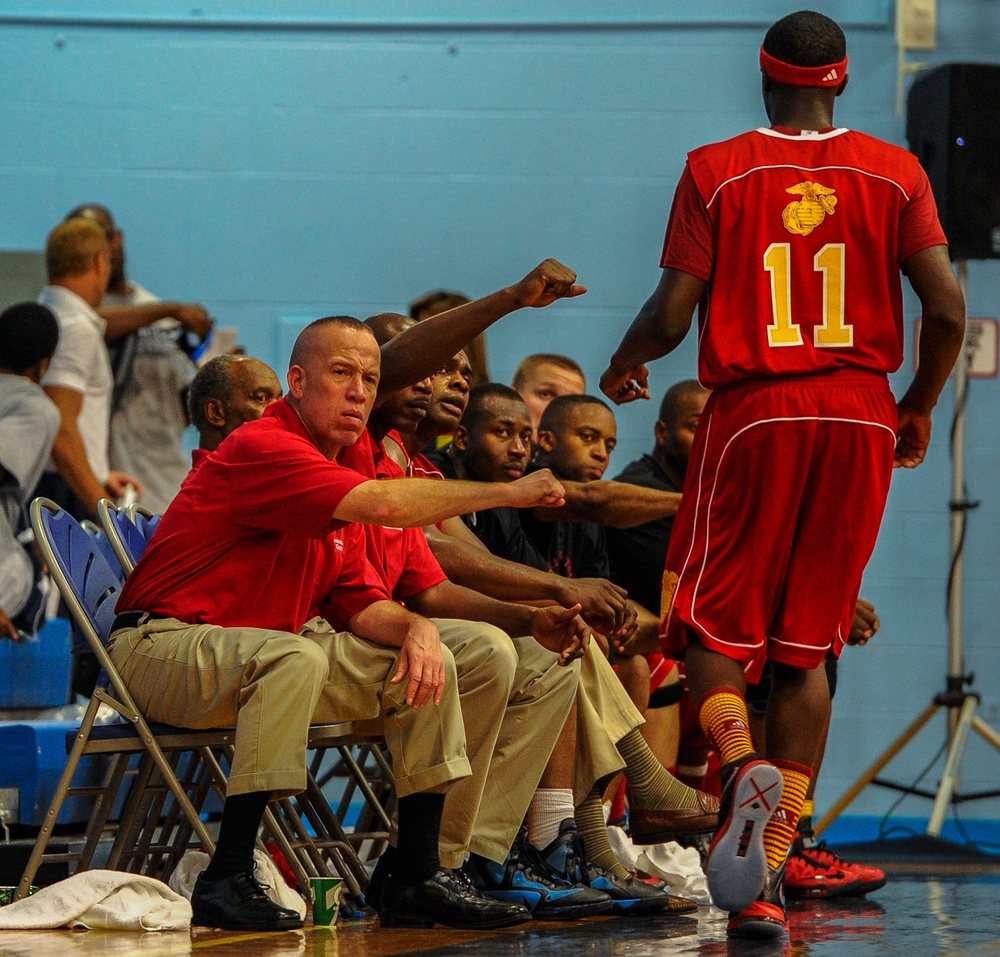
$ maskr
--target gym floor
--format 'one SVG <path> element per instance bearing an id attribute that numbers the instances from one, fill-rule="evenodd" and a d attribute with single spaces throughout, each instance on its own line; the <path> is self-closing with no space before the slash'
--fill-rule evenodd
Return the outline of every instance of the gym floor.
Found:
<path id="1" fill-rule="evenodd" d="M 790 903 L 790 942 L 726 942 L 724 914 L 706 907 L 695 917 L 630 919 L 605 917 L 562 923 L 530 923 L 506 930 L 481 933 L 446 930 L 382 930 L 376 920 L 341 922 L 335 929 L 306 927 L 303 931 L 278 934 L 245 934 L 197 929 L 190 933 L 107 933 L 88 931 L 0 931 L 0 957 L 177 957 L 196 953 L 209 957 L 340 957 L 383 957 L 412 954 L 429 957 L 637 957 L 748 955 L 795 955 L 801 957 L 852 957 L 857 954 L 899 955 L 906 957 L 975 957 L 1000 954 L 1000 872 L 891 876 L 886 886 L 868 898 Z"/>

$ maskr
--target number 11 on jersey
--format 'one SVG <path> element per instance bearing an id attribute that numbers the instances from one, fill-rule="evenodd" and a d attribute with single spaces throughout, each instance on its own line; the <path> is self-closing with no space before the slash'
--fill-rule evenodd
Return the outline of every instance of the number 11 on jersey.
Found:
<path id="1" fill-rule="evenodd" d="M 813 269 L 823 274 L 823 322 L 812 330 L 815 347 L 849 347 L 853 345 L 853 325 L 844 324 L 844 286 L 845 246 L 841 243 L 825 244 L 813 258 Z M 767 326 L 769 345 L 775 347 L 803 345 L 802 328 L 794 321 L 792 309 L 791 268 L 791 243 L 772 243 L 765 252 L 763 258 L 764 268 L 770 275 L 772 314 L 773 323 Z"/>

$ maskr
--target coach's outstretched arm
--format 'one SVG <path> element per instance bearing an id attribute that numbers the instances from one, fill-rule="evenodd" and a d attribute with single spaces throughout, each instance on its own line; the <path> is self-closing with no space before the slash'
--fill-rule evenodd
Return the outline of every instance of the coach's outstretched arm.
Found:
<path id="1" fill-rule="evenodd" d="M 335 520 L 393 527 L 412 527 L 433 524 L 446 518 L 500 505 L 514 507 L 555 506 L 563 503 L 563 488 L 548 469 L 542 469 L 513 482 L 491 483 L 459 480 L 447 482 L 418 478 L 403 478 L 366 481 L 358 485 L 345 494 L 336 507 L 332 516 Z"/>
<path id="2" fill-rule="evenodd" d="M 705 281 L 688 273 L 666 267 L 655 290 L 639 311 L 612 357 L 608 368 L 601 377 L 600 388 L 616 405 L 642 398 L 649 399 L 647 362 L 662 357 L 675 349 L 684 338 L 690 328 L 694 310 L 707 286 Z"/>
<path id="3" fill-rule="evenodd" d="M 929 443 L 931 431 L 931 414 L 963 345 L 965 328 L 965 304 L 963 295 L 948 258 L 947 247 L 940 245 L 924 249 L 908 257 L 901 267 L 922 304 L 922 317 L 919 344 L 919 366 L 910 387 L 898 403 L 897 443 L 894 467 L 914 468 L 923 461 Z"/>
<path id="4" fill-rule="evenodd" d="M 383 346 L 379 395 L 384 396 L 413 384 L 436 372 L 474 338 L 503 316 L 525 307 L 542 308 L 562 298 L 572 298 L 585 294 L 586 287 L 576 284 L 577 273 L 553 258 L 543 262 L 517 283 L 472 302 L 416 323 Z"/>

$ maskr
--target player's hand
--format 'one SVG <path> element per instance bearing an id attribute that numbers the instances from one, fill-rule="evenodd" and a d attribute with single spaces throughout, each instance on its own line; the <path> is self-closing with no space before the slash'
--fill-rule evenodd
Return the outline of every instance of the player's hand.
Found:
<path id="1" fill-rule="evenodd" d="M 893 467 L 915 468 L 923 461 L 929 444 L 931 432 L 931 414 L 917 411 L 901 403 L 898 408 L 897 440 Z"/>
<path id="2" fill-rule="evenodd" d="M 538 308 L 547 306 L 558 299 L 576 297 L 584 294 L 587 290 L 585 286 L 574 284 L 577 277 L 576 272 L 551 257 L 543 262 L 518 283 L 509 289 L 517 304 L 517 308 L 530 307 Z"/>
<path id="3" fill-rule="evenodd" d="M 201 305 L 179 303 L 174 311 L 174 316 L 180 324 L 203 340 L 213 328 L 213 321 L 206 310 Z"/>
<path id="4" fill-rule="evenodd" d="M 603 393 L 616 404 L 621 404 L 641 399 L 651 399 L 648 387 L 648 369 L 643 363 L 634 368 L 622 371 L 617 371 L 611 366 L 603 373 L 600 379 L 600 387 Z"/>
<path id="5" fill-rule="evenodd" d="M 564 504 L 565 490 L 549 469 L 540 469 L 510 483 L 503 485 L 507 499 L 506 504 L 516 507 L 549 506 L 558 506 Z"/>
<path id="6" fill-rule="evenodd" d="M 532 615 L 532 635 L 541 645 L 560 656 L 559 665 L 566 665 L 583 655 L 589 646 L 591 631 L 579 616 L 580 606 L 576 605 L 569 608 L 564 608 L 557 606 L 546 606 L 536 609 Z"/>
<path id="7" fill-rule="evenodd" d="M 645 654 L 661 651 L 659 632 L 660 623 L 658 618 L 644 608 L 640 609 L 630 602 L 629 606 L 633 613 L 635 620 L 628 632 L 622 636 L 613 638 L 616 653 L 623 657 L 630 657 L 640 654 Z"/>
<path id="8" fill-rule="evenodd" d="M 0 607 L 0 639 L 5 637 L 17 642 L 21 640 L 21 635 L 2 607 Z"/>
<path id="9" fill-rule="evenodd" d="M 110 499 L 117 501 L 124 495 L 128 486 L 133 486 L 137 496 L 141 497 L 143 489 L 141 484 L 137 479 L 125 472 L 110 470 L 104 485 L 105 492 Z"/>
<path id="10" fill-rule="evenodd" d="M 445 667 L 439 631 L 434 623 L 427 619 L 415 619 L 401 647 L 397 671 L 391 680 L 391 684 L 399 684 L 409 675 L 405 700 L 415 709 L 422 708 L 431 701 L 436 704 L 440 702 L 445 683 Z"/>
<path id="11" fill-rule="evenodd" d="M 559 597 L 560 604 L 566 606 L 579 603 L 582 609 L 580 614 L 589 627 L 606 634 L 616 634 L 626 628 L 629 617 L 629 608 L 626 600 L 627 594 L 625 589 L 605 579 L 597 578 L 581 578 L 579 579 L 563 579 Z"/>
<path id="12" fill-rule="evenodd" d="M 873 604 L 864 599 L 858 599 L 853 622 L 847 641 L 848 645 L 864 645 L 876 634 L 880 627 L 880 620 L 874 608 Z"/>

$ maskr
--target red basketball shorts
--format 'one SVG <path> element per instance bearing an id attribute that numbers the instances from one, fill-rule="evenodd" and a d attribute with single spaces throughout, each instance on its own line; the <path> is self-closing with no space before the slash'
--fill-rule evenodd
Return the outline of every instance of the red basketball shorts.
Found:
<path id="1" fill-rule="evenodd" d="M 874 548 L 890 484 L 897 421 L 896 404 L 885 377 L 852 369 L 813 376 L 749 381 L 722 388 L 711 394 L 697 431 L 680 508 L 671 537 L 664 578 L 664 606 L 672 589 L 672 601 L 660 627 L 664 655 L 681 657 L 691 632 L 709 649 L 744 663 L 749 681 L 756 681 L 766 659 L 802 668 L 813 669 L 829 655 L 838 656 L 849 634 L 864 569 Z"/>

